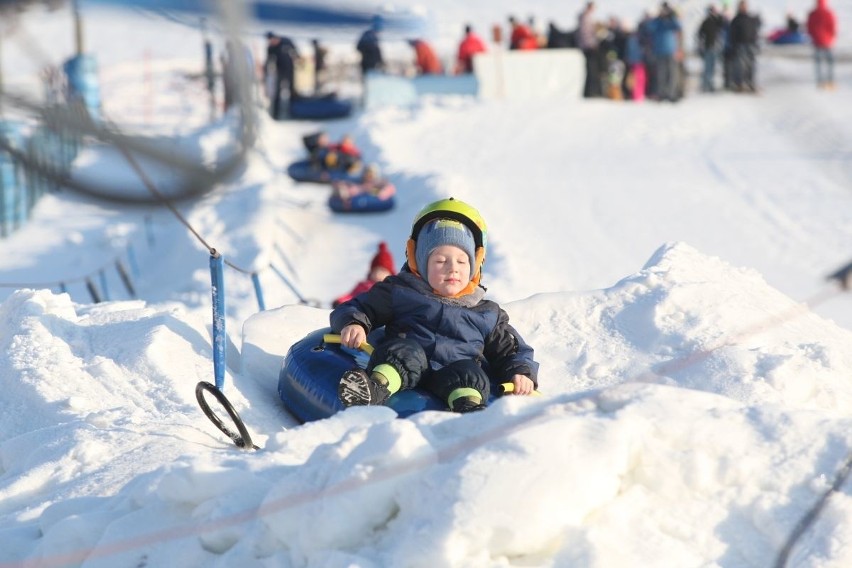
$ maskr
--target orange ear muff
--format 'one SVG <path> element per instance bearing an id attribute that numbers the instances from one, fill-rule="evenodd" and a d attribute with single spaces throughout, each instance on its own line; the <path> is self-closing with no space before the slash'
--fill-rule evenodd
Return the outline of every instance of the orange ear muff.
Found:
<path id="1" fill-rule="evenodd" d="M 475 255 L 475 265 L 474 267 L 475 271 L 475 275 L 477 279 L 477 285 L 481 277 L 481 273 L 485 260 L 485 247 L 477 247 Z"/>
<path id="2" fill-rule="evenodd" d="M 413 238 L 409 238 L 406 244 L 406 256 L 408 263 L 409 269 L 415 274 L 421 276 L 417 268 L 416 259 L 416 242 Z"/>

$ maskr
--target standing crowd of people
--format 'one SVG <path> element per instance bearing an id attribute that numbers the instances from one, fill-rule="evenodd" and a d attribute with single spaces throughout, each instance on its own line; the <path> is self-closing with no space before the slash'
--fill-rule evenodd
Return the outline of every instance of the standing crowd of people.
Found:
<path id="1" fill-rule="evenodd" d="M 579 12 L 575 29 L 565 31 L 550 20 L 546 32 L 537 31 L 533 16 L 524 22 L 513 15 L 508 16 L 507 49 L 524 51 L 551 48 L 576 48 L 582 51 L 585 63 L 585 76 L 582 95 L 587 98 L 603 97 L 613 99 L 677 101 L 686 95 L 686 47 L 683 19 L 668 2 L 663 0 L 655 14 L 645 12 L 634 28 L 627 27 L 616 17 L 598 19 L 595 0 L 589 0 Z M 762 22 L 760 17 L 750 9 L 749 0 L 738 0 L 734 14 L 713 3 L 708 5 L 695 33 L 695 51 L 701 61 L 700 92 L 711 93 L 721 90 L 748 93 L 758 92 L 757 68 Z M 270 102 L 270 114 L 278 117 L 284 100 L 298 96 L 295 85 L 295 65 L 302 58 L 296 44 L 289 38 L 268 31 L 266 58 L 261 70 Z M 457 50 L 445 63 L 427 40 L 419 37 L 407 40 L 413 51 L 412 66 L 419 75 L 466 74 L 474 72 L 474 56 L 489 51 L 488 45 L 470 24 L 465 24 Z M 837 35 L 837 19 L 827 0 L 815 0 L 815 7 L 807 14 L 805 28 L 813 46 L 816 82 L 819 89 L 835 89 L 833 48 Z M 377 16 L 358 39 L 355 48 L 359 55 L 361 74 L 387 70 L 381 44 L 382 20 Z M 321 90 L 321 77 L 326 65 L 327 50 L 315 38 L 312 42 L 315 73 L 314 94 Z M 228 80 L 228 62 L 244 55 L 245 47 L 235 56 L 231 45 L 223 62 L 226 106 L 232 103 L 236 91 Z M 502 31 L 495 25 L 492 40 L 502 43 Z M 788 20 L 798 28 L 797 20 L 788 14 Z"/>

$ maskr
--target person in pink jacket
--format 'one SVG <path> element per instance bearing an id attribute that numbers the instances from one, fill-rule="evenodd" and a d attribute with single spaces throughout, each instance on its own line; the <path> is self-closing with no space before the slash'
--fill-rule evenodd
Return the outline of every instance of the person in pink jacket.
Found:
<path id="1" fill-rule="evenodd" d="M 834 90 L 834 61 L 832 49 L 837 35 L 836 13 L 828 6 L 828 0 L 817 0 L 816 7 L 809 13 L 807 21 L 807 30 L 813 43 L 817 85 L 820 88 Z"/>

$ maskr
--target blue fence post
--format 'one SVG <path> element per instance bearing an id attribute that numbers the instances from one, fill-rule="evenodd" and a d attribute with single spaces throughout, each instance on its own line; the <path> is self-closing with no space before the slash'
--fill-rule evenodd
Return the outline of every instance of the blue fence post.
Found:
<path id="1" fill-rule="evenodd" d="M 214 249 L 211 250 L 210 263 L 212 290 L 213 316 L 213 352 L 215 385 L 220 391 L 224 386 L 226 358 L 226 336 L 224 302 L 224 285 L 223 276 L 224 258 Z"/>
<path id="2" fill-rule="evenodd" d="M 17 164 L 7 152 L 0 151 L 0 236 L 6 237 L 25 222 L 27 213 L 26 208 L 26 189 L 23 185 L 21 172 Z M 19 147 L 21 135 L 19 126 L 5 121 L 0 121 L 0 137 L 3 137 L 8 144 L 14 147 Z"/>
<path id="3" fill-rule="evenodd" d="M 259 275 L 256 271 L 251 276 L 255 291 L 257 299 L 259 311 L 265 311 L 265 304 L 262 290 L 259 279 Z"/>
<path id="4" fill-rule="evenodd" d="M 116 268 L 121 280 L 124 285 L 126 290 L 131 298 L 136 298 L 136 292 L 133 285 L 130 277 L 120 259 L 116 259 Z"/>
<path id="5" fill-rule="evenodd" d="M 85 280 L 85 284 L 88 291 L 94 303 L 101 303 L 102 299 L 94 283 L 88 276 Z"/>

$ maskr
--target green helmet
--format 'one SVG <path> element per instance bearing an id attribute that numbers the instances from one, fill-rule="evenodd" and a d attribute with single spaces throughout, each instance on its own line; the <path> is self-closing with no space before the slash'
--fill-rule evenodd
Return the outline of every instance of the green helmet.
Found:
<path id="1" fill-rule="evenodd" d="M 487 248 L 487 228 L 484 220 L 476 209 L 468 204 L 451 197 L 434 202 L 424 207 L 417 215 L 412 226 L 411 239 L 416 240 L 417 236 L 424 225 L 434 219 L 453 219 L 466 225 L 473 232 L 476 247 Z"/>
<path id="2" fill-rule="evenodd" d="M 484 220 L 475 208 L 461 201 L 449 198 L 434 202 L 424 207 L 416 216 L 412 226 L 411 235 L 407 242 L 406 253 L 409 268 L 419 275 L 421 267 L 417 267 L 416 260 L 416 239 L 423 226 L 435 219 L 450 219 L 460 222 L 469 228 L 473 234 L 476 251 L 471 272 L 471 281 L 468 286 L 460 295 L 468 293 L 480 284 L 487 245 L 487 228 Z"/>

